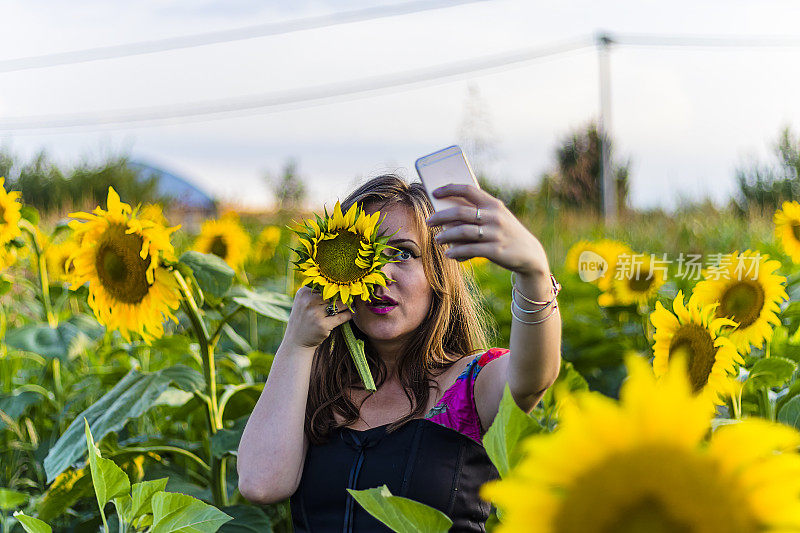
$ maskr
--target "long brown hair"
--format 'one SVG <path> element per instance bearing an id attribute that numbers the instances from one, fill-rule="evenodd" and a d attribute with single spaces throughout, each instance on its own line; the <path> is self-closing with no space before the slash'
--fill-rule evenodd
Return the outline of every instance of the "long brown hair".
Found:
<path id="1" fill-rule="evenodd" d="M 415 225 L 420 235 L 424 272 L 432 288 L 433 296 L 428 314 L 406 345 L 397 367 L 398 377 L 413 408 L 412 412 L 388 426 L 387 431 L 392 431 L 412 419 L 422 417 L 430 397 L 430 387 L 437 384 L 431 377 L 434 371 L 439 374 L 459 359 L 488 347 L 489 314 L 479 305 L 475 281 L 472 273 L 444 255 L 445 248 L 433 238 L 442 228 L 428 228 L 425 221 L 434 211 L 422 184 L 418 182 L 408 183 L 396 175 L 388 174 L 373 178 L 356 189 L 341 203 L 344 213 L 355 203 L 382 208 L 395 202 L 411 208 Z M 312 367 L 304 429 L 311 443 L 324 443 L 333 428 L 350 425 L 359 419 L 359 409 L 344 391 L 362 386 L 341 332 L 338 327 L 316 350 Z M 354 334 L 365 342 L 365 351 L 370 368 L 378 387 L 385 381 L 387 372 L 385 364 L 372 347 L 368 339 L 351 320 Z M 342 417 L 344 423 L 336 424 L 334 412 Z"/>

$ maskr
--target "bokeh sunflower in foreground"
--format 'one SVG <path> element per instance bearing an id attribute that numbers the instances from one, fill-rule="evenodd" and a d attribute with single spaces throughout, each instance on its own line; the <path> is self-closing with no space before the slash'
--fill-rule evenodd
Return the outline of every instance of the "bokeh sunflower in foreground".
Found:
<path id="1" fill-rule="evenodd" d="M 695 533 L 796 531 L 800 526 L 800 456 L 795 451 L 800 443 L 800 434 L 792 428 L 758 418 L 718 428 L 706 443 L 713 411 L 704 395 L 694 395 L 681 359 L 659 380 L 642 358 L 628 358 L 629 378 L 622 388 L 620 403 L 596 393 L 579 393 L 561 409 L 560 426 L 554 433 L 536 435 L 521 443 L 525 455 L 505 478 L 482 486 L 481 497 L 498 505 L 504 519 L 497 532 L 624 533 L 659 533 L 690 532 Z"/>
<path id="2" fill-rule="evenodd" d="M 106 211 L 98 206 L 92 213 L 78 212 L 69 215 L 76 219 L 69 223 L 74 233 L 73 238 L 80 244 L 68 260 L 67 267 L 72 264 L 71 288 L 76 289 L 84 283 L 89 285 L 89 304 L 99 321 L 110 329 L 119 331 L 126 340 L 130 340 L 130 333 L 138 333 L 147 342 L 164 334 L 163 322 L 168 319 L 178 322 L 172 312 L 179 307 L 180 298 L 177 282 L 162 262 L 176 262 L 170 236 L 178 227 L 167 228 L 151 220 L 140 218 L 130 205 L 121 202 L 117 193 L 110 186 L 108 194 Z"/>
<path id="3" fill-rule="evenodd" d="M 649 317 L 655 329 L 654 359 L 653 366 L 656 376 L 664 376 L 668 371 L 670 361 L 677 356 L 685 358 L 693 393 L 705 395 L 712 403 L 722 404 L 721 396 L 727 395 L 730 388 L 729 380 L 735 372 L 737 364 L 745 363 L 730 340 L 719 333 L 723 326 L 736 326 L 735 322 L 726 318 L 714 318 L 716 303 L 700 307 L 694 298 L 689 299 L 688 305 L 684 305 L 683 294 L 680 290 L 673 303 L 674 314 L 657 301 L 655 310 Z"/>
<path id="4" fill-rule="evenodd" d="M 747 250 L 741 253 L 737 252 L 724 255 L 714 269 L 706 272 L 705 279 L 697 284 L 693 291 L 699 305 L 720 303 L 716 310 L 716 316 L 729 318 L 738 323 L 738 327 L 728 335 L 741 354 L 750 354 L 751 345 L 761 348 L 765 340 L 769 341 L 772 337 L 773 327 L 780 324 L 778 316 L 781 301 L 789 299 L 784 286 L 785 277 L 775 273 L 781 265 L 777 260 L 770 260 L 768 255 Z"/>
<path id="5" fill-rule="evenodd" d="M 354 297 L 367 301 L 373 297 L 374 285 L 385 287 L 388 279 L 381 269 L 388 263 L 395 261 L 383 250 L 395 248 L 386 244 L 391 236 L 379 236 L 380 226 L 380 211 L 368 216 L 359 204 L 353 204 L 344 215 L 340 204 L 337 200 L 332 216 L 326 210 L 324 219 L 315 214 L 315 220 L 309 219 L 291 229 L 298 235 L 300 246 L 294 250 L 299 257 L 294 263 L 297 270 L 304 278 L 302 283 L 322 292 L 323 299 L 328 300 L 335 306 L 338 300 L 351 309 Z M 350 323 L 346 322 L 341 327 L 352 357 L 366 390 L 376 390 L 366 359 L 362 341 L 355 338 Z"/>
<path id="6" fill-rule="evenodd" d="M 15 191 L 7 192 L 4 185 L 5 179 L 0 176 L 0 246 L 4 246 L 21 234 L 21 230 L 19 224 L 21 217 L 21 204 L 19 200 L 21 193 Z"/>
<path id="7" fill-rule="evenodd" d="M 241 225 L 236 214 L 226 214 L 218 220 L 209 220 L 203 223 L 198 237 L 194 244 L 193 249 L 202 253 L 213 254 L 219 257 L 235 270 L 240 271 L 246 259 L 250 253 L 251 243 L 251 238 Z"/>
<path id="8" fill-rule="evenodd" d="M 796 263 L 800 263 L 800 204 L 796 201 L 787 201 L 782 204 L 782 208 L 777 210 L 773 218 L 775 226 L 775 235 L 781 243 L 787 255 Z"/>

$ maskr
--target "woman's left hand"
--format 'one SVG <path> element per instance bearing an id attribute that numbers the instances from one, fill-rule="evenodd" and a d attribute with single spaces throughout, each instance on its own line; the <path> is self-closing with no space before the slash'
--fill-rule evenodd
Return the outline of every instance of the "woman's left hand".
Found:
<path id="1" fill-rule="evenodd" d="M 484 191 L 472 185 L 458 184 L 449 184 L 435 189 L 432 193 L 436 198 L 455 197 L 463 198 L 474 205 L 448 208 L 435 213 L 427 220 L 427 226 L 450 225 L 435 237 L 440 244 L 452 244 L 445 254 L 449 257 L 461 261 L 477 257 L 484 257 L 505 268 L 523 275 L 550 272 L 546 255 L 543 247 L 539 241 L 506 207 L 502 202 Z"/>

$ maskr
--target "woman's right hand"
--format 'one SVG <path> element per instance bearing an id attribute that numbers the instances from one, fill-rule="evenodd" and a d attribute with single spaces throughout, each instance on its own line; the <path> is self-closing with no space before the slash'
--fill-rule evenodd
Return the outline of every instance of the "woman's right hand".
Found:
<path id="1" fill-rule="evenodd" d="M 353 313 L 340 302 L 337 302 L 338 314 L 327 317 L 325 308 L 329 303 L 322 298 L 322 293 L 312 291 L 308 286 L 303 286 L 296 292 L 286 331 L 284 335 L 284 342 L 289 342 L 296 346 L 304 348 L 316 348 L 328 337 L 333 329 L 341 324 L 346 322 L 352 318 Z"/>

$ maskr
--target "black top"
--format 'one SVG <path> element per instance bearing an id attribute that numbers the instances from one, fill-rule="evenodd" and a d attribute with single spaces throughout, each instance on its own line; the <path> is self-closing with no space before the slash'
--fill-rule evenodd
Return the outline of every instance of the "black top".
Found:
<path id="1" fill-rule="evenodd" d="M 295 532 L 328 532 L 359 533 L 386 532 L 391 530 L 364 510 L 345 489 L 375 488 L 385 484 L 393 495 L 405 497 L 433 507 L 445 513 L 453 522 L 452 532 L 484 532 L 491 505 L 478 497 L 478 489 L 485 481 L 498 478 L 498 472 L 490 461 L 482 445 L 458 431 L 426 419 L 413 419 L 392 433 L 386 433 L 387 425 L 359 431 L 348 428 L 338 428 L 331 433 L 329 441 L 322 445 L 309 445 L 299 486 L 290 500 Z"/>

